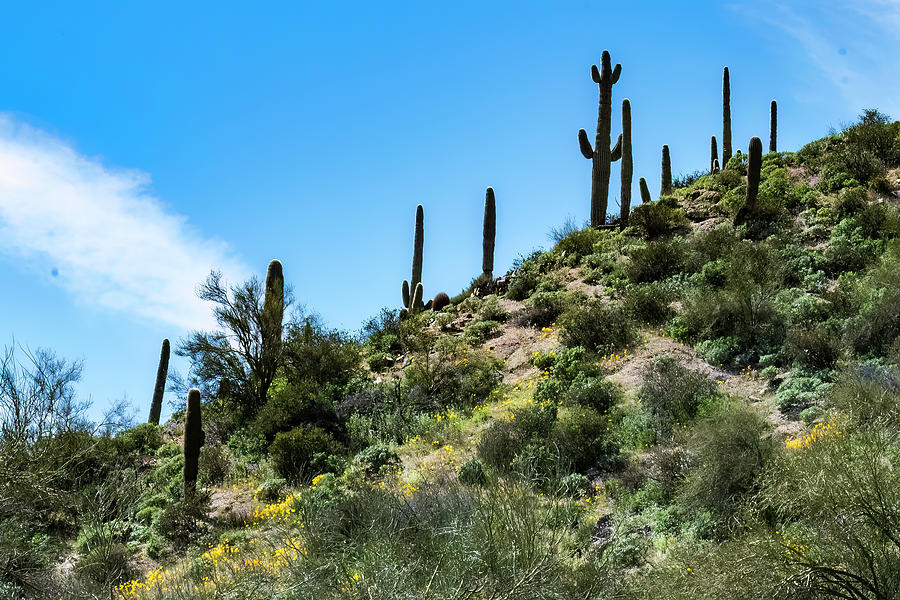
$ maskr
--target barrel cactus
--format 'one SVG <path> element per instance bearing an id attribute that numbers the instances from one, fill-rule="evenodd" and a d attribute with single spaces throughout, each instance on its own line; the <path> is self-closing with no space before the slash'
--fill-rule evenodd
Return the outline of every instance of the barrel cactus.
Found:
<path id="1" fill-rule="evenodd" d="M 619 80 L 622 65 L 618 64 L 612 69 L 609 51 L 604 50 L 601 57 L 601 66 L 599 70 L 595 64 L 591 69 L 592 80 L 599 85 L 599 103 L 597 132 L 594 147 L 591 147 L 586 131 L 581 128 L 578 133 L 579 147 L 584 157 L 592 161 L 591 217 L 590 222 L 593 228 L 604 224 L 606 219 L 611 164 L 621 156 L 621 137 L 615 148 L 610 149 L 611 131 L 612 86 Z"/>
<path id="2" fill-rule="evenodd" d="M 163 339 L 162 344 L 156 379 L 148 423 L 159 425 L 163 397 L 165 389 L 165 385 L 170 354 L 170 343 L 168 339 Z"/>

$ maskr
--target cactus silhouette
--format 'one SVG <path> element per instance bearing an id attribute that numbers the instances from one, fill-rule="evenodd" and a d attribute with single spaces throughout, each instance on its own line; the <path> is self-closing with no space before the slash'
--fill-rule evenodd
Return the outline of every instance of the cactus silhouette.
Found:
<path id="1" fill-rule="evenodd" d="M 648 203 L 652 201 L 652 198 L 645 178 L 641 177 L 639 180 L 639 185 L 642 203 Z"/>
<path id="2" fill-rule="evenodd" d="M 720 171 L 720 167 L 718 159 L 713 160 L 713 173 L 717 173 Z"/>
<path id="3" fill-rule="evenodd" d="M 184 488 L 185 498 L 189 498 L 195 494 L 198 474 L 200 449 L 205 444 L 205 433 L 202 428 L 201 401 L 201 395 L 199 390 L 195 388 L 189 391 L 187 401 L 187 408 L 185 414 L 184 437 Z"/>
<path id="4" fill-rule="evenodd" d="M 621 72 L 621 65 L 617 63 L 613 70 L 609 52 L 604 50 L 601 57 L 601 66 L 599 70 L 595 64 L 591 68 L 592 80 L 599 85 L 599 102 L 597 132 L 593 149 L 583 128 L 578 131 L 578 140 L 580 149 L 585 158 L 592 160 L 591 216 L 590 223 L 592 227 L 603 225 L 606 219 L 611 162 L 617 160 L 621 153 L 621 147 L 619 143 L 610 151 L 612 87 L 619 79 Z"/>
<path id="5" fill-rule="evenodd" d="M 718 158 L 717 141 L 715 136 L 711 136 L 710 149 L 710 172 L 715 173 L 716 171 L 714 166 Z"/>
<path id="6" fill-rule="evenodd" d="M 760 179 L 762 148 L 761 140 L 757 136 L 750 139 L 749 150 L 747 176 L 747 187 L 745 203 L 739 210 L 735 218 L 735 224 L 740 224 L 745 222 L 754 215 L 757 209 L 757 203 Z"/>
<path id="7" fill-rule="evenodd" d="M 769 152 L 777 152 L 777 104 L 775 100 L 772 100 L 770 107 L 770 129 Z"/>
<path id="8" fill-rule="evenodd" d="M 667 145 L 663 145 L 662 150 L 661 182 L 660 196 L 672 194 L 672 183 L 671 166 L 669 149 Z"/>
<path id="9" fill-rule="evenodd" d="M 731 130 L 730 95 L 730 80 L 728 67 L 726 66 L 723 71 L 723 128 L 722 151 L 722 159 L 721 164 L 726 166 L 732 155 Z"/>
<path id="10" fill-rule="evenodd" d="M 420 281 L 416 286 L 413 294 L 411 300 L 411 310 L 421 310 L 424 306 L 422 301 L 423 293 L 423 287 Z"/>
<path id="11" fill-rule="evenodd" d="M 439 292 L 431 302 L 431 309 L 434 311 L 440 311 L 445 307 L 450 304 L 450 299 L 448 295 L 444 292 Z"/>
<path id="12" fill-rule="evenodd" d="M 633 174 L 633 164 L 631 134 L 631 111 L 630 100 L 626 98 L 622 102 L 622 121 L 621 148 L 621 178 L 620 201 L 620 220 L 622 228 L 627 225 L 630 212 L 631 193 Z"/>
<path id="13" fill-rule="evenodd" d="M 281 349 L 283 321 L 285 306 L 283 266 L 279 260 L 275 259 L 269 263 L 265 282 L 265 292 L 261 323 L 261 360 L 270 365 L 274 372 L 274 366 Z"/>
<path id="14" fill-rule="evenodd" d="M 486 191 L 484 208 L 483 227 L 483 261 L 482 268 L 483 276 L 493 280 L 494 254 L 496 226 L 496 215 L 495 196 L 492 188 L 488 187 Z"/>
<path id="15" fill-rule="evenodd" d="M 423 256 L 424 232 L 424 217 L 422 204 L 419 204 L 416 210 L 414 238 L 414 247 L 412 267 L 412 276 L 410 281 L 404 280 L 402 286 L 402 298 L 404 307 L 411 311 L 420 309 L 424 306 L 421 301 L 421 295 L 417 304 L 413 299 L 417 286 L 421 283 Z"/>
<path id="16" fill-rule="evenodd" d="M 168 339 L 163 339 L 162 344 L 155 385 L 148 422 L 153 424 L 158 425 L 160 420 L 162 401 L 165 389 L 165 385 L 170 354 L 170 343 Z"/>

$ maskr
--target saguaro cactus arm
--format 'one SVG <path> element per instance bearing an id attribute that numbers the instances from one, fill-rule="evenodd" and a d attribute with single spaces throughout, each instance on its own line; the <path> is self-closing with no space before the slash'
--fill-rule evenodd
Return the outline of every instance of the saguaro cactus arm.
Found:
<path id="1" fill-rule="evenodd" d="M 639 180 L 639 185 L 642 203 L 648 203 L 652 201 L 651 193 L 650 192 L 645 178 L 641 177 Z"/>
<path id="2" fill-rule="evenodd" d="M 405 308 L 409 308 L 410 304 L 410 288 L 408 280 L 403 280 L 402 287 L 402 303 Z"/>
<path id="3" fill-rule="evenodd" d="M 578 139 L 579 147 L 583 155 L 587 159 L 593 159 L 594 155 L 594 152 L 587 135 L 587 132 L 583 129 L 578 130 Z"/>
<path id="4" fill-rule="evenodd" d="M 610 155 L 610 160 L 613 162 L 618 161 L 622 156 L 622 152 L 623 136 L 624 135 L 620 134 L 615 145 L 611 150 Z"/>

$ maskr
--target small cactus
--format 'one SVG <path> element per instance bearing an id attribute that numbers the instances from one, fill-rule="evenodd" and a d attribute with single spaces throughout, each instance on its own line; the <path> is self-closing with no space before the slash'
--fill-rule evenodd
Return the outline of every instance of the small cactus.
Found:
<path id="1" fill-rule="evenodd" d="M 772 100 L 770 107 L 770 129 L 769 152 L 777 152 L 777 104 L 775 100 Z"/>
<path id="2" fill-rule="evenodd" d="M 745 222 L 755 214 L 757 207 L 758 193 L 759 189 L 762 154 L 762 144 L 760 138 L 754 137 L 750 139 L 747 175 L 747 186 L 745 203 L 739 210 L 735 218 L 735 224 L 740 224 Z"/>
<path id="3" fill-rule="evenodd" d="M 626 98 L 622 102 L 622 133 L 620 138 L 621 158 L 621 180 L 620 203 L 620 220 L 622 227 L 627 225 L 630 212 L 631 194 L 633 171 L 633 164 L 631 134 L 631 113 L 630 100 Z"/>
<path id="4" fill-rule="evenodd" d="M 639 180 L 639 185 L 642 203 L 648 203 L 652 201 L 651 193 L 650 192 L 645 178 L 641 177 Z"/>
<path id="5" fill-rule="evenodd" d="M 599 102 L 597 132 L 594 147 L 592 148 L 584 129 L 579 130 L 578 135 L 579 146 L 584 157 L 592 161 L 591 217 L 590 221 L 592 228 L 605 224 L 608 201 L 609 182 L 611 163 L 617 159 L 617 155 L 621 155 L 621 144 L 610 150 L 611 132 L 612 87 L 619 79 L 622 65 L 618 64 L 612 69 L 609 51 L 604 50 L 601 57 L 601 66 L 599 70 L 595 64 L 591 69 L 592 80 L 599 85 Z"/>
<path id="6" fill-rule="evenodd" d="M 170 343 L 168 339 L 163 339 L 162 344 L 155 385 L 148 422 L 159 426 L 163 396 L 165 391 L 165 385 L 170 354 Z"/>
<path id="7" fill-rule="evenodd" d="M 726 165 L 732 156 L 731 129 L 730 96 L 730 80 L 728 67 L 726 66 L 723 71 L 723 128 L 722 151 L 722 160 L 721 164 Z"/>
<path id="8" fill-rule="evenodd" d="M 715 173 L 716 171 L 714 166 L 717 161 L 718 157 L 717 141 L 715 136 L 711 136 L 710 149 L 710 172 Z"/>
<path id="9" fill-rule="evenodd" d="M 661 184 L 660 196 L 668 195 L 672 193 L 672 180 L 670 156 L 668 145 L 663 145 L 662 150 Z"/>
<path id="10" fill-rule="evenodd" d="M 490 186 L 486 190 L 484 209 L 483 226 L 483 258 L 482 271 L 484 276 L 490 279 L 493 279 L 494 256 L 496 225 L 496 211 L 494 191 Z"/>
<path id="11" fill-rule="evenodd" d="M 199 390 L 195 388 L 189 391 L 187 401 L 187 408 L 185 414 L 184 437 L 184 486 L 185 498 L 190 498 L 195 494 L 198 474 L 200 449 L 205 444 L 205 433 L 202 428 L 201 401 L 201 395 Z"/>
<path id="12" fill-rule="evenodd" d="M 713 173 L 719 173 L 720 171 L 720 165 L 718 159 L 713 160 Z"/>

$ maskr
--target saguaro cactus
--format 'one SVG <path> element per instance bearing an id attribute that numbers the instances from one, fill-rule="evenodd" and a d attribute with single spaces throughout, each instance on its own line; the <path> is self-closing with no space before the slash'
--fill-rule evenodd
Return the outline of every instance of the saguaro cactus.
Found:
<path id="1" fill-rule="evenodd" d="M 660 195 L 667 195 L 672 193 L 672 183 L 671 166 L 669 149 L 667 145 L 663 145 L 662 150 L 661 181 L 661 186 Z"/>
<path id="2" fill-rule="evenodd" d="M 641 177 L 639 180 L 639 185 L 642 203 L 648 203 L 652 201 L 652 198 L 645 178 Z"/>
<path id="3" fill-rule="evenodd" d="M 597 132 L 593 149 L 583 128 L 578 131 L 578 140 L 580 149 L 585 158 L 592 160 L 591 214 L 590 221 L 592 228 L 605 224 L 607 208 L 611 162 L 617 160 L 621 152 L 620 142 L 610 151 L 612 87 L 619 79 L 621 72 L 621 65 L 617 63 L 613 70 L 609 52 L 604 50 L 601 57 L 601 69 L 594 64 L 591 69 L 592 80 L 599 85 L 599 102 Z"/>
<path id="4" fill-rule="evenodd" d="M 631 193 L 633 174 L 633 164 L 631 134 L 631 111 L 630 100 L 626 98 L 622 102 L 622 126 L 621 147 L 621 179 L 620 202 L 620 219 L 622 228 L 627 225 L 630 212 Z"/>
<path id="5" fill-rule="evenodd" d="M 770 129 L 769 152 L 777 152 L 777 104 L 775 100 L 772 100 L 770 107 Z"/>
<path id="6" fill-rule="evenodd" d="M 277 356 L 281 347 L 284 310 L 285 310 L 284 279 L 282 263 L 278 259 L 273 259 L 268 266 L 265 284 L 265 292 L 262 313 L 261 333 L 262 341 L 261 353 L 264 361 L 274 360 Z"/>
<path id="7" fill-rule="evenodd" d="M 423 306 L 420 295 L 418 302 L 413 301 L 417 286 L 421 283 L 423 256 L 424 232 L 424 217 L 421 203 L 416 210 L 414 240 L 414 251 L 413 256 L 411 281 L 404 280 L 402 287 L 402 298 L 405 307 L 411 311 L 421 309 Z"/>
<path id="8" fill-rule="evenodd" d="M 762 144 L 760 138 L 754 137 L 750 139 L 749 150 L 747 176 L 747 187 L 745 203 L 739 210 L 735 218 L 735 223 L 740 224 L 745 222 L 756 212 L 759 187 L 762 155 Z"/>
<path id="9" fill-rule="evenodd" d="M 487 279 L 493 279 L 494 255 L 496 227 L 496 215 L 495 196 L 492 188 L 488 187 L 486 191 L 484 208 L 483 227 L 483 263 L 482 265 L 483 277 Z"/>
<path id="10" fill-rule="evenodd" d="M 200 449 L 205 444 L 205 433 L 202 428 L 201 403 L 201 395 L 199 390 L 195 388 L 189 391 L 185 415 L 184 436 L 184 486 L 185 498 L 189 498 L 195 494 L 199 467 L 198 463 L 199 459 Z"/>
<path id="11" fill-rule="evenodd" d="M 710 151 L 710 170 L 713 174 L 716 172 L 715 168 L 715 164 L 718 158 L 717 141 L 715 136 L 711 136 Z"/>
<path id="12" fill-rule="evenodd" d="M 162 344 L 155 385 L 153 394 L 148 422 L 153 424 L 158 425 L 160 420 L 162 401 L 165 389 L 165 385 L 170 354 L 170 343 L 168 339 L 163 339 Z"/>
<path id="13" fill-rule="evenodd" d="M 730 96 L 730 80 L 728 67 L 726 66 L 723 71 L 723 128 L 722 151 L 722 158 L 721 165 L 726 165 L 732 156 L 731 129 Z"/>

